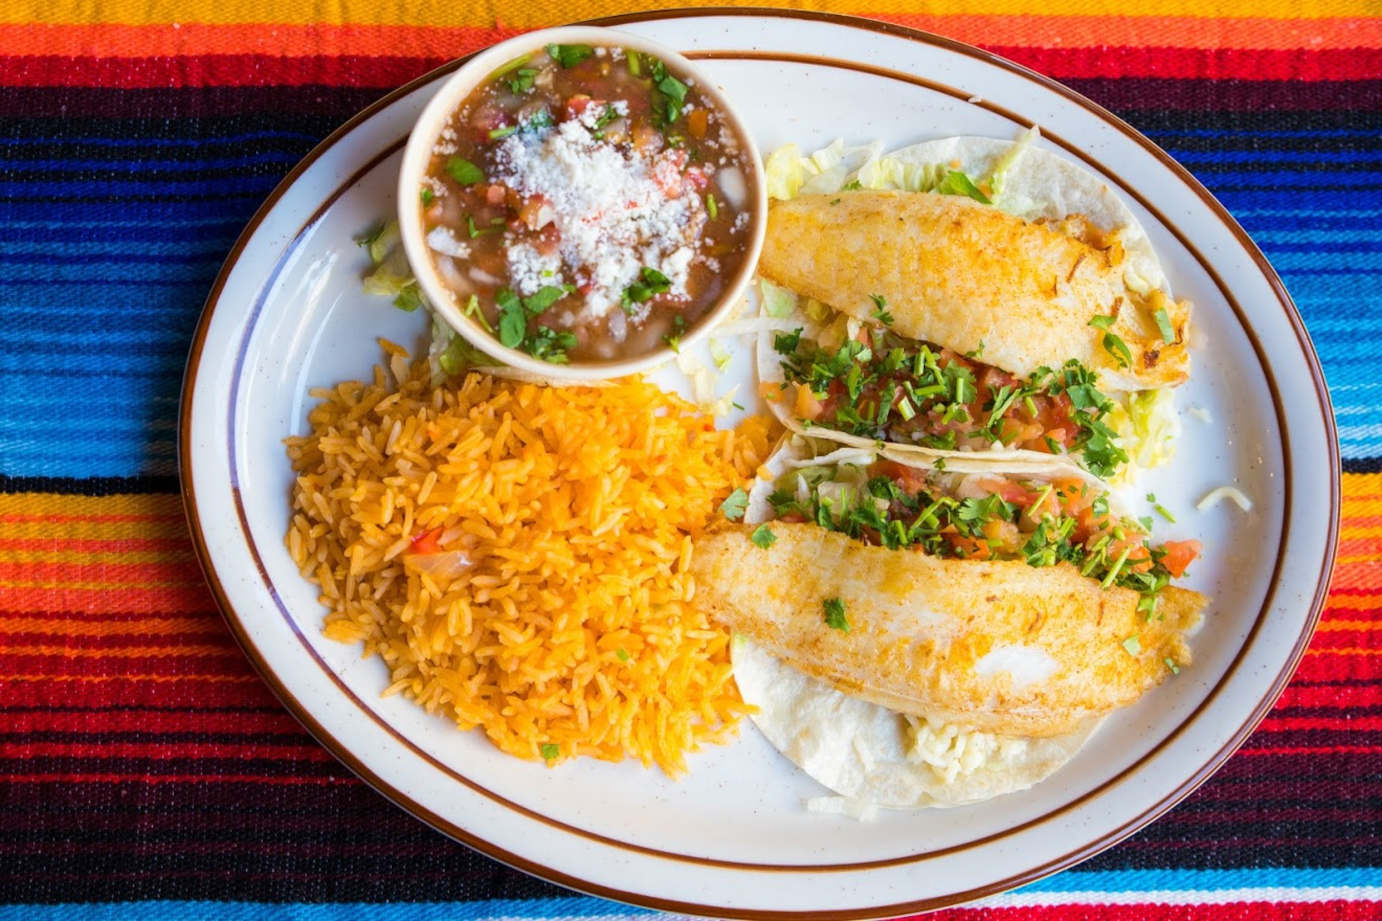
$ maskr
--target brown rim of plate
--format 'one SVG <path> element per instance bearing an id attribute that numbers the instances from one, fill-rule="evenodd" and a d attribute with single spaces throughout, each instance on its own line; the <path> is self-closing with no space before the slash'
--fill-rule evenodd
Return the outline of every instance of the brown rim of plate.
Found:
<path id="1" fill-rule="evenodd" d="M 884 906 L 797 913 L 791 917 L 830 919 L 907 913 L 938 908 L 1006 890 L 1066 868 L 1122 840 L 1168 810 L 1208 778 L 1250 735 L 1289 681 L 1313 633 L 1327 593 L 1338 536 L 1340 494 L 1338 446 L 1330 400 L 1318 359 L 1290 296 L 1273 269 L 1243 229 L 1191 174 L 1125 122 L 1064 86 L 1012 62 L 960 42 L 897 25 L 841 15 L 762 8 L 707 8 L 654 11 L 591 20 L 587 24 L 608 26 L 665 19 L 727 16 L 795 18 L 876 32 L 953 51 L 1024 77 L 1083 107 L 1136 142 L 1180 178 L 1233 234 L 1273 288 L 1306 358 L 1329 437 L 1331 515 L 1326 553 L 1306 624 L 1284 666 L 1249 717 L 1221 749 L 1161 801 L 1124 825 L 1058 858 L 1004 880 L 964 892 Z M 361 123 L 400 98 L 452 71 L 461 60 L 435 69 L 382 97 L 330 134 L 287 174 L 257 211 L 235 243 L 210 292 L 192 344 L 185 374 L 179 426 L 179 459 L 184 506 L 200 565 L 233 635 L 263 679 L 307 730 L 346 766 L 397 805 L 446 834 L 494 858 L 532 874 L 592 894 L 660 909 L 747 918 L 780 918 L 789 913 L 677 902 L 613 889 L 568 876 L 497 847 L 456 826 L 408 798 L 372 772 L 333 737 L 267 668 L 235 614 L 214 570 L 200 525 L 191 473 L 191 399 L 211 317 L 225 283 L 250 238 L 272 208 L 308 167 Z M 922 854 L 854 864 L 769 866 L 693 858 L 614 840 L 562 824 L 498 797 L 462 777 L 462 782 L 527 816 L 607 844 L 660 857 L 724 867 L 803 872 L 858 870 L 918 861 L 978 845 L 1033 825 L 1072 807 L 1121 780 L 1178 735 L 1218 693 L 1217 685 L 1182 723 L 1136 763 L 1092 791 L 1046 815 L 979 840 Z M 1046 137 L 1096 170 L 1154 215 L 1198 261 L 1229 303 L 1262 364 L 1272 395 L 1283 445 L 1286 489 L 1282 528 L 1283 544 L 1290 525 L 1291 484 L 1288 437 L 1280 397 L 1256 334 L 1215 270 L 1173 224 L 1139 194 L 1057 136 Z M 969 95 L 908 74 L 840 60 L 791 53 L 710 51 L 689 55 L 695 58 L 773 59 L 846 68 L 911 83 L 969 101 Z M 1280 550 L 1262 610 L 1219 684 L 1229 679 L 1253 640 L 1281 582 Z M 393 146 L 373 158 L 312 215 L 303 230 L 311 226 L 344 188 L 394 150 Z M 975 103 L 1023 126 L 1032 124 L 1014 113 L 981 100 Z M 242 526 L 248 534 L 237 489 L 235 499 Z"/>

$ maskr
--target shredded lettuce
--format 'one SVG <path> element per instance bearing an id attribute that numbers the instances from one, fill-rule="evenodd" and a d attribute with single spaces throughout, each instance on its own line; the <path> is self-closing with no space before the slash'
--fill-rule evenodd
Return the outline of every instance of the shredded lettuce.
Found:
<path id="1" fill-rule="evenodd" d="M 805 160 L 796 144 L 788 144 L 772 152 L 765 161 L 764 172 L 768 197 L 782 200 L 789 200 L 797 195 L 806 178 Z"/>
<path id="2" fill-rule="evenodd" d="M 871 161 L 858 170 L 855 179 L 862 188 L 875 190 L 890 189 L 917 192 L 933 192 L 947 174 L 950 168 L 945 164 L 937 163 L 932 164 L 911 162 L 884 155 Z"/>
<path id="3" fill-rule="evenodd" d="M 1180 431 L 1180 421 L 1175 408 L 1172 391 L 1168 388 L 1133 392 L 1123 401 L 1117 402 L 1109 417 L 1133 463 L 1142 468 L 1152 468 L 1166 464 L 1174 457 L 1175 441 Z"/>
<path id="4" fill-rule="evenodd" d="M 1016 141 L 994 164 L 988 173 L 980 180 L 979 185 L 988 187 L 989 196 L 996 206 L 1002 208 L 1007 191 L 1007 179 L 1013 167 L 1020 157 L 1040 135 L 1039 127 L 1033 126 L 1021 134 Z"/>
<path id="5" fill-rule="evenodd" d="M 790 316 L 795 310 L 797 306 L 797 295 L 792 291 L 760 278 L 759 282 L 763 308 L 763 312 L 771 317 L 780 318 Z"/>

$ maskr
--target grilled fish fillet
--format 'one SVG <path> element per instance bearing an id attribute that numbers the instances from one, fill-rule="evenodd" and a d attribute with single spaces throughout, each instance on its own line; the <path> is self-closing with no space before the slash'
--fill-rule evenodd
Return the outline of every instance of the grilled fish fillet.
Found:
<path id="1" fill-rule="evenodd" d="M 1188 377 L 1187 333 L 1190 304 L 1174 301 L 1155 289 L 1142 296 L 1127 288 L 1116 240 L 1103 250 L 1047 225 L 1029 222 L 962 196 L 885 191 L 856 191 L 833 195 L 809 195 L 772 203 L 759 270 L 766 278 L 863 320 L 876 312 L 871 295 L 885 296 L 896 332 L 965 353 L 982 350 L 982 360 L 1024 378 L 1041 366 L 1057 368 L 1073 357 L 1130 390 L 1179 384 Z M 1130 366 L 1122 368 L 1102 344 L 1104 331 L 1088 326 L 1092 317 L 1116 315 L 1112 329 L 1129 347 Z M 1154 318 L 1158 308 L 1166 311 L 1174 342 L 1165 343 Z"/>
<path id="2" fill-rule="evenodd" d="M 921 553 L 870 546 L 812 524 L 773 522 L 776 543 L 763 550 L 748 541 L 749 528 L 725 530 L 697 541 L 694 553 L 695 602 L 717 620 L 803 672 L 830 682 L 842 691 L 898 711 L 1005 735 L 1047 737 L 1077 730 L 1088 720 L 1129 704 L 1168 675 L 1167 660 L 1183 666 L 1191 657 L 1181 633 L 1196 622 L 1207 599 L 1196 592 L 1170 587 L 1161 592 L 1157 619 L 1136 612 L 1138 594 L 1122 587 L 1105 590 L 1067 563 L 1037 569 L 1021 561 L 994 562 L 938 559 Z M 825 625 L 823 602 L 834 597 L 843 602 L 850 630 L 846 632 Z"/>

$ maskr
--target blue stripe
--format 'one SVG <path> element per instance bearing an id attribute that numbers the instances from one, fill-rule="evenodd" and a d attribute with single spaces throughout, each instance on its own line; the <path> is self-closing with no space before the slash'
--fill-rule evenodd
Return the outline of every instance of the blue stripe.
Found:
<path id="1" fill-rule="evenodd" d="M 603 915 L 626 916 L 651 915 L 650 911 L 590 897 L 573 897 L 525 901 L 511 900 L 490 900 L 461 902 L 327 903 L 323 904 L 191 901 L 152 901 L 119 903 L 0 906 L 0 921 L 169 921 L 193 918 L 213 918 L 219 921 L 258 921 L 262 919 L 283 919 L 287 921 L 460 921 L 511 917 L 532 919 L 590 918 Z"/>
<path id="2" fill-rule="evenodd" d="M 40 172 L 64 170 L 87 173 L 102 170 L 124 173 L 157 169 L 193 173 L 209 170 L 231 169 L 242 172 L 260 172 L 264 164 L 295 164 L 302 156 L 289 152 L 260 151 L 252 156 L 238 156 L 189 160 L 176 160 L 135 157 L 117 160 L 103 160 L 86 158 L 0 159 L 0 169 L 29 170 Z M 52 180 L 44 179 L 42 183 L 47 184 Z"/>

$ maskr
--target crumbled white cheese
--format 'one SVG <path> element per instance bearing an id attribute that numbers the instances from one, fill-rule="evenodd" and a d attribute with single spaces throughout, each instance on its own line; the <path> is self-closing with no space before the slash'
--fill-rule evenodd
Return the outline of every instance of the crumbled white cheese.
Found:
<path id="1" fill-rule="evenodd" d="M 514 290 L 522 296 L 530 296 L 544 286 L 560 283 L 561 256 L 555 252 L 545 255 L 532 245 L 527 243 L 509 243 L 506 252 L 506 259 L 511 284 Z"/>
<path id="2" fill-rule="evenodd" d="M 669 277 L 671 297 L 686 297 L 685 285 L 696 242 L 707 218 L 699 193 L 680 176 L 684 152 L 669 149 L 651 154 L 627 153 L 593 135 L 604 106 L 591 105 L 580 115 L 543 132 L 521 132 L 506 138 L 497 150 L 492 178 L 528 197 L 541 196 L 551 207 L 552 220 L 559 238 L 556 255 L 566 275 L 544 283 L 572 282 L 584 293 L 584 312 L 591 317 L 605 317 L 646 266 Z M 532 262 L 530 255 L 510 256 L 510 271 L 526 272 Z M 627 115 L 627 103 L 621 100 L 611 103 L 618 115 Z"/>
<path id="3" fill-rule="evenodd" d="M 906 756 L 911 760 L 925 764 L 945 783 L 953 782 L 957 777 L 971 774 L 985 766 L 996 767 L 1019 758 L 1025 753 L 1027 743 L 1024 739 L 1000 736 L 947 723 L 935 723 L 923 717 L 906 716 L 912 741 Z"/>

